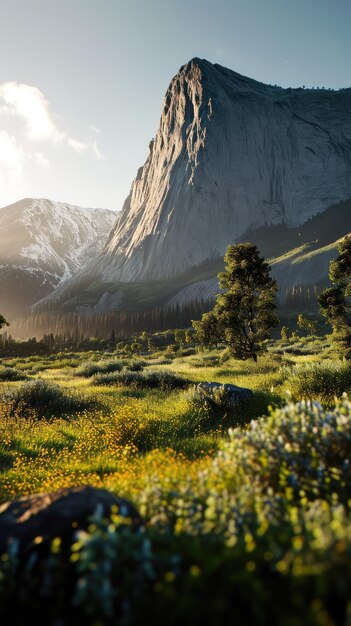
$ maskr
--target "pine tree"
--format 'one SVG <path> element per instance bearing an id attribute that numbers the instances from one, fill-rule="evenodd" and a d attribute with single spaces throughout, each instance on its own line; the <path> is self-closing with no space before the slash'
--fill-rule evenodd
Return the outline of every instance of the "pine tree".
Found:
<path id="1" fill-rule="evenodd" d="M 223 291 L 217 297 L 213 311 L 203 315 L 201 321 L 193 323 L 198 337 L 203 336 L 208 342 L 212 332 L 214 337 L 219 338 L 227 343 L 233 356 L 242 359 L 252 358 L 256 363 L 258 355 L 263 349 L 263 342 L 271 336 L 271 330 L 278 325 L 279 321 L 274 311 L 276 307 L 275 301 L 277 290 L 277 283 L 270 275 L 270 268 L 267 262 L 259 255 L 259 250 L 251 242 L 228 246 L 224 259 L 226 264 L 225 270 L 218 275 L 220 287 Z"/>
<path id="2" fill-rule="evenodd" d="M 0 329 L 4 327 L 5 326 L 10 326 L 10 325 L 4 317 L 0 314 Z"/>
<path id="3" fill-rule="evenodd" d="M 329 271 L 329 278 L 335 285 L 327 289 L 318 297 L 321 312 L 326 318 L 332 328 L 332 332 L 333 342 L 340 355 L 347 360 L 351 360 L 351 307 L 350 303 L 351 289 L 351 237 L 347 236 L 338 245 L 339 256 L 330 262 Z"/>
<path id="4" fill-rule="evenodd" d="M 310 320 L 302 315 L 303 314 L 299 314 L 297 318 L 297 325 L 300 329 L 304 331 L 308 331 L 311 335 L 316 332 L 317 328 L 317 323 L 314 321 Z"/>
<path id="5" fill-rule="evenodd" d="M 289 341 L 289 332 L 288 327 L 284 325 L 281 329 L 281 339 L 286 342 Z"/>

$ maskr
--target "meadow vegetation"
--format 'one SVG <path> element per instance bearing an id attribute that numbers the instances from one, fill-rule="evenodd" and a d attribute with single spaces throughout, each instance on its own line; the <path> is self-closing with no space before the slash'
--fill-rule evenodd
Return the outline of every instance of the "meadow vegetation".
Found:
<path id="1" fill-rule="evenodd" d="M 157 351 L 140 350 L 141 354 L 128 357 L 123 350 L 72 353 L 2 359 L 0 375 L 0 503 L 27 494 L 54 490 L 60 487 L 87 484 L 103 487 L 134 502 L 144 521 L 143 529 L 135 530 L 116 515 L 105 521 L 97 511 L 87 531 L 79 533 L 73 546 L 62 546 L 59 539 L 53 541 L 48 555 L 39 561 L 18 562 L 15 545 L 0 560 L 0 616 L 5 620 L 21 589 L 18 623 L 23 623 L 29 610 L 34 616 L 45 607 L 48 624 L 144 624 L 146 618 L 156 624 L 218 624 L 300 626 L 349 626 L 351 615 L 349 589 L 351 545 L 350 505 L 351 405 L 346 394 L 351 393 L 351 366 L 338 358 L 328 337 L 298 337 L 266 342 L 258 363 L 234 359 L 224 345 L 211 350 L 173 344 Z M 253 398 L 234 406 L 221 390 L 210 403 L 196 387 L 202 381 L 229 383 L 253 389 Z"/>

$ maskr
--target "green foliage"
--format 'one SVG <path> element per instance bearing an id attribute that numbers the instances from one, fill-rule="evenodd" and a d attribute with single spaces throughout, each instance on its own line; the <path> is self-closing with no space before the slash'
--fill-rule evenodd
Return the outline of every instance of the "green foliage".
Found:
<path id="1" fill-rule="evenodd" d="M 159 388 L 168 389 L 182 389 L 189 385 L 189 381 L 167 370 L 161 371 L 163 370 L 151 371 L 149 370 L 145 372 L 131 371 L 116 372 L 108 374 L 97 374 L 93 379 L 93 385 L 120 385 L 131 386 L 140 389 L 146 388 L 147 389 Z"/>
<path id="2" fill-rule="evenodd" d="M 135 359 L 126 364 L 125 366 L 127 370 L 134 372 L 138 372 L 142 371 L 144 367 L 148 364 L 147 362 L 140 359 Z"/>
<path id="3" fill-rule="evenodd" d="M 10 326 L 10 325 L 4 317 L 0 314 L 0 329 L 4 327 L 5 326 Z"/>
<path id="4" fill-rule="evenodd" d="M 11 367 L 0 367 L 0 382 L 3 381 L 18 381 L 27 379 L 27 377 L 25 373 L 16 369 L 17 368 Z"/>
<path id="5" fill-rule="evenodd" d="M 281 339 L 284 341 L 289 341 L 289 332 L 288 327 L 284 325 L 281 329 Z"/>
<path id="6" fill-rule="evenodd" d="M 252 420 L 267 414 L 270 406 L 276 403 L 279 399 L 271 394 L 261 392 L 257 392 L 250 398 L 234 403 L 230 395 L 224 387 L 216 388 L 212 390 L 210 394 L 194 386 L 189 390 L 185 394 L 188 404 L 188 411 L 179 419 L 183 425 L 187 422 L 188 432 L 188 436 L 215 430 L 222 433 L 226 432 L 228 428 L 248 425 Z"/>
<path id="7" fill-rule="evenodd" d="M 346 300 L 345 295 L 341 287 L 337 286 L 337 287 L 328 288 L 318 297 L 322 315 L 326 317 L 333 327 L 337 328 L 341 327 L 345 324 L 346 320 L 347 303 Z"/>
<path id="8" fill-rule="evenodd" d="M 287 388 L 294 400 L 303 399 L 307 400 L 316 399 L 320 401 L 325 405 L 333 406 L 336 397 L 340 398 L 344 392 L 351 392 L 351 366 L 348 364 L 343 364 L 331 362 L 326 362 L 321 364 L 316 363 L 297 366 L 292 369 L 287 379 Z"/>
<path id="9" fill-rule="evenodd" d="M 98 366 L 97 363 L 85 362 L 78 366 L 75 372 L 76 377 L 77 376 L 84 377 L 90 377 L 100 372 L 101 372 L 101 367 Z"/>
<path id="10" fill-rule="evenodd" d="M 321 358 L 325 358 L 330 350 L 330 345 L 329 336 L 325 337 L 317 336 L 300 336 L 292 334 L 288 341 L 288 346 L 286 340 L 276 341 L 269 343 L 269 349 L 270 353 L 289 355 L 321 355 Z"/>
<path id="11" fill-rule="evenodd" d="M 10 404 L 12 414 L 24 417 L 45 418 L 66 416 L 71 413 L 76 413 L 85 409 L 93 407 L 93 403 L 88 399 L 69 393 L 64 392 L 62 388 L 47 381 L 40 379 L 36 379 L 27 382 L 17 388 L 7 392 L 5 398 Z"/>
<path id="12" fill-rule="evenodd" d="M 351 308 L 349 300 L 351 293 L 351 237 L 347 235 L 338 245 L 339 256 L 330 262 L 329 273 L 330 280 L 334 283 L 334 287 L 326 289 L 318 298 L 321 312 L 327 319 L 333 330 L 333 338 L 334 344 L 340 356 L 351 361 Z"/>
<path id="13" fill-rule="evenodd" d="M 193 343 L 194 337 L 194 330 L 192 329 L 187 329 L 185 332 L 185 343 L 189 345 Z"/>
<path id="14" fill-rule="evenodd" d="M 309 332 L 311 335 L 315 333 L 317 329 L 317 322 L 311 320 L 301 314 L 299 314 L 297 318 L 297 326 L 302 330 Z"/>
<path id="15" fill-rule="evenodd" d="M 339 284 L 348 285 L 351 280 L 351 236 L 347 236 L 339 242 L 338 247 L 339 256 L 330 262 L 329 271 L 329 276 L 331 281 L 335 284 Z"/>
<path id="16" fill-rule="evenodd" d="M 199 322 L 193 322 L 199 342 L 205 345 L 209 345 L 224 340 L 229 347 L 233 356 L 240 359 L 257 359 L 258 354 L 263 351 L 263 342 L 270 337 L 272 328 L 278 325 L 279 321 L 274 311 L 276 307 L 275 300 L 277 289 L 276 281 L 270 277 L 270 268 L 266 261 L 259 256 L 259 251 L 255 245 L 248 243 L 234 245 L 229 245 L 224 258 L 226 265 L 224 272 L 218 274 L 221 292 L 217 297 L 215 307 L 210 313 L 204 314 Z"/>
<path id="17" fill-rule="evenodd" d="M 127 363 L 122 361 L 113 359 L 114 360 L 104 360 L 96 362 L 87 362 L 83 363 L 76 369 L 75 374 L 77 376 L 86 377 L 90 377 L 99 373 L 108 373 L 121 371 L 126 364 Z"/>
<path id="18" fill-rule="evenodd" d="M 182 348 L 184 343 L 185 343 L 185 331 L 181 329 L 176 329 L 174 334 L 175 342 L 180 346 L 178 347 Z"/>
<path id="19" fill-rule="evenodd" d="M 220 325 L 215 311 L 211 311 L 203 314 L 201 320 L 192 322 L 196 335 L 196 340 L 201 346 L 205 346 L 207 347 L 216 345 L 224 340 L 224 334 L 223 329 Z"/>

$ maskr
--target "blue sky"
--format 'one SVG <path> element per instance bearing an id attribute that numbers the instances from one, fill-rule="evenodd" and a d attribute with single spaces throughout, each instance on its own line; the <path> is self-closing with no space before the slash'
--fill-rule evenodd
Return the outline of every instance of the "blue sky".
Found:
<path id="1" fill-rule="evenodd" d="M 283 86 L 322 86 L 336 88 L 351 86 L 351 0 L 12 0 L 0 0 L 0 207 L 26 196 L 45 197 L 84 206 L 99 206 L 119 210 L 122 205 L 138 168 L 148 155 L 148 143 L 157 130 L 163 97 L 169 83 L 181 65 L 196 55 L 262 81 Z"/>

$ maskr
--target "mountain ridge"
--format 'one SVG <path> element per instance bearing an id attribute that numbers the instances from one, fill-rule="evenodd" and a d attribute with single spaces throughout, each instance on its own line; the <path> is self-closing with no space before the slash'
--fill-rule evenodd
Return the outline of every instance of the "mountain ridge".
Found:
<path id="1" fill-rule="evenodd" d="M 3 310 L 7 309 L 10 315 L 28 306 L 49 293 L 57 286 L 64 283 L 86 264 L 89 259 L 94 257 L 97 249 L 101 249 L 116 216 L 112 211 L 101 209 L 84 209 L 65 203 L 56 202 L 42 198 L 24 198 L 16 203 L 0 208 L 0 284 Z"/>
<path id="2" fill-rule="evenodd" d="M 291 88 L 268 85 L 196 57 L 183 66 L 171 81 L 163 101 L 159 129 L 149 145 L 149 155 L 132 183 L 131 190 L 103 249 L 96 259 L 58 290 L 49 301 L 60 300 L 81 281 L 94 284 L 144 284 L 155 281 L 168 281 L 201 264 L 223 256 L 228 243 L 238 243 L 247 232 L 283 225 L 294 228 L 351 196 L 351 88 L 339 90 Z"/>

